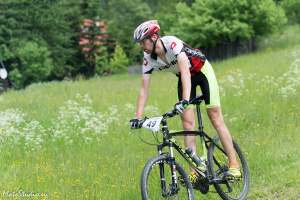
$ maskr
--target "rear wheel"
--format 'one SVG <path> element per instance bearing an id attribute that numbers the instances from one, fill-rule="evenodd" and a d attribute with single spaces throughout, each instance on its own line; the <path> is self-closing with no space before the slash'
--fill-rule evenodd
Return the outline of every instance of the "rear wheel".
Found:
<path id="1" fill-rule="evenodd" d="M 165 155 L 160 155 L 162 156 L 155 157 L 149 160 L 145 166 L 142 173 L 141 182 L 141 191 L 143 200 L 154 200 L 167 199 L 182 200 L 186 199 L 190 200 L 194 200 L 194 195 L 192 186 L 188 178 L 188 176 L 184 170 L 179 164 L 175 162 L 176 168 L 177 185 L 172 180 L 172 175 L 171 170 L 172 168 L 169 157 Z M 178 178 L 180 175 L 183 179 L 185 184 L 180 184 Z"/>
<path id="2" fill-rule="evenodd" d="M 208 149 L 208 169 L 214 178 L 215 181 L 214 186 L 216 190 L 222 199 L 227 200 L 239 200 L 246 199 L 247 194 L 249 190 L 249 171 L 247 163 L 245 158 L 242 152 L 237 143 L 233 141 L 234 148 L 236 152 L 238 162 L 239 162 L 242 175 L 240 179 L 236 180 L 225 180 L 224 176 L 224 172 L 228 170 L 228 159 L 226 153 L 219 143 L 217 147 L 214 143 L 211 143 Z"/>

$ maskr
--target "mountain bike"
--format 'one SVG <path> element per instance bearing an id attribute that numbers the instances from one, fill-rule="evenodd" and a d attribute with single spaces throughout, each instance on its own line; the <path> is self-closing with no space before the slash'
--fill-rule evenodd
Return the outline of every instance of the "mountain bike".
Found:
<path id="1" fill-rule="evenodd" d="M 216 191 L 223 200 L 240 200 L 245 199 L 249 190 L 249 169 L 245 158 L 238 144 L 233 140 L 234 147 L 240 167 L 242 175 L 240 179 L 227 179 L 224 174 L 228 169 L 228 158 L 217 136 L 212 138 L 203 131 L 203 124 L 200 109 L 200 103 L 204 100 L 203 96 L 198 96 L 188 103 L 195 105 L 197 111 L 198 131 L 184 131 L 170 132 L 167 123 L 167 119 L 178 115 L 175 109 L 166 113 L 159 117 L 146 118 L 142 120 L 141 127 L 149 129 L 154 133 L 161 131 L 164 140 L 157 145 L 158 156 L 149 159 L 142 172 L 140 185 L 142 200 L 177 199 L 185 199 L 194 200 L 194 189 L 199 191 L 204 194 L 209 193 L 209 185 L 214 185 Z M 200 136 L 203 154 L 200 157 L 194 154 L 188 149 L 184 149 L 175 141 L 175 136 L 193 135 Z M 174 153 L 174 149 L 187 161 L 189 165 L 200 177 L 198 183 L 192 185 L 187 174 L 182 166 L 176 160 Z"/>

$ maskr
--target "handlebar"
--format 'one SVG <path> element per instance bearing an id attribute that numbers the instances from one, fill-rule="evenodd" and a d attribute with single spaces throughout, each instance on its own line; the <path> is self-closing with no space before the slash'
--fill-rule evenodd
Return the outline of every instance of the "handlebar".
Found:
<path id="1" fill-rule="evenodd" d="M 169 118 L 173 117 L 178 114 L 176 110 L 174 108 L 173 110 L 168 112 L 164 114 L 163 113 L 163 118 L 165 118 L 169 117 Z"/>
<path id="2" fill-rule="evenodd" d="M 199 95 L 201 96 L 198 96 L 193 99 L 189 101 L 189 104 L 198 105 L 204 100 L 204 96 L 203 95 Z M 177 109 L 174 109 L 164 114 L 163 115 L 164 118 L 170 117 L 174 117 L 175 115 L 180 114 L 175 110 Z"/>
<path id="3" fill-rule="evenodd" d="M 173 117 L 179 114 L 176 109 L 172 109 L 171 111 L 167 112 L 161 116 L 164 118 L 164 119 Z M 189 101 L 189 104 L 199 105 L 204 99 L 203 95 L 199 96 L 198 96 L 193 99 Z M 140 121 L 140 128 L 144 122 L 149 118 L 147 117 L 146 117 Z"/>

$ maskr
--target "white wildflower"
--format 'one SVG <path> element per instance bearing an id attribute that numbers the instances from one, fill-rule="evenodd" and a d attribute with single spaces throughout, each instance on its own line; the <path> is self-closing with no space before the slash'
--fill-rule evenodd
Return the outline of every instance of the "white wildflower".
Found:
<path id="1" fill-rule="evenodd" d="M 14 144 L 22 143 L 22 145 L 24 141 L 25 148 L 29 150 L 35 150 L 41 148 L 44 141 L 45 130 L 39 122 L 34 120 L 30 121 L 26 120 L 26 115 L 19 110 L 15 109 L 8 109 L 0 113 L 0 140 L 2 143 L 15 145 Z"/>
<path id="2" fill-rule="evenodd" d="M 299 89 L 300 83 L 300 51 L 298 50 L 299 51 L 294 51 L 292 54 L 294 58 L 294 60 L 290 66 L 287 72 L 282 75 L 278 80 L 282 86 L 279 91 L 279 93 L 283 96 L 281 97 L 287 98 L 292 95 L 297 95 Z"/>
<path id="3" fill-rule="evenodd" d="M 102 114 L 98 112 L 93 111 L 91 98 L 87 95 L 76 94 L 75 100 L 70 100 L 66 101 L 64 105 L 59 108 L 59 113 L 57 119 L 53 121 L 53 129 L 51 130 L 54 141 L 59 140 L 63 140 L 67 143 L 72 144 L 75 138 L 88 142 L 92 140 L 92 139 L 99 140 L 102 134 L 106 134 L 108 130 L 108 124 L 115 120 L 115 118 L 109 118 L 109 120 Z M 114 114 L 118 112 L 116 106 L 112 106 L 109 111 L 110 113 Z"/>

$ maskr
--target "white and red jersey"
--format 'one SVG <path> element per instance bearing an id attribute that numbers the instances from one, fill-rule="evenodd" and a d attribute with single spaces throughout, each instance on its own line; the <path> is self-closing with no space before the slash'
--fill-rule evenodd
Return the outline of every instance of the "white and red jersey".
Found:
<path id="1" fill-rule="evenodd" d="M 159 70 L 170 71 L 176 74 L 180 73 L 179 72 L 177 57 L 181 52 L 185 52 L 189 60 L 189 66 L 191 74 L 192 75 L 193 75 L 200 71 L 206 60 L 205 56 L 204 55 L 200 50 L 191 48 L 182 41 L 176 37 L 174 36 L 165 36 L 160 38 L 165 51 L 165 55 L 167 62 L 168 63 L 165 62 L 161 59 L 155 54 L 149 54 L 145 52 L 144 51 L 143 70 L 143 74 L 149 74 L 153 72 L 151 71 Z"/>

